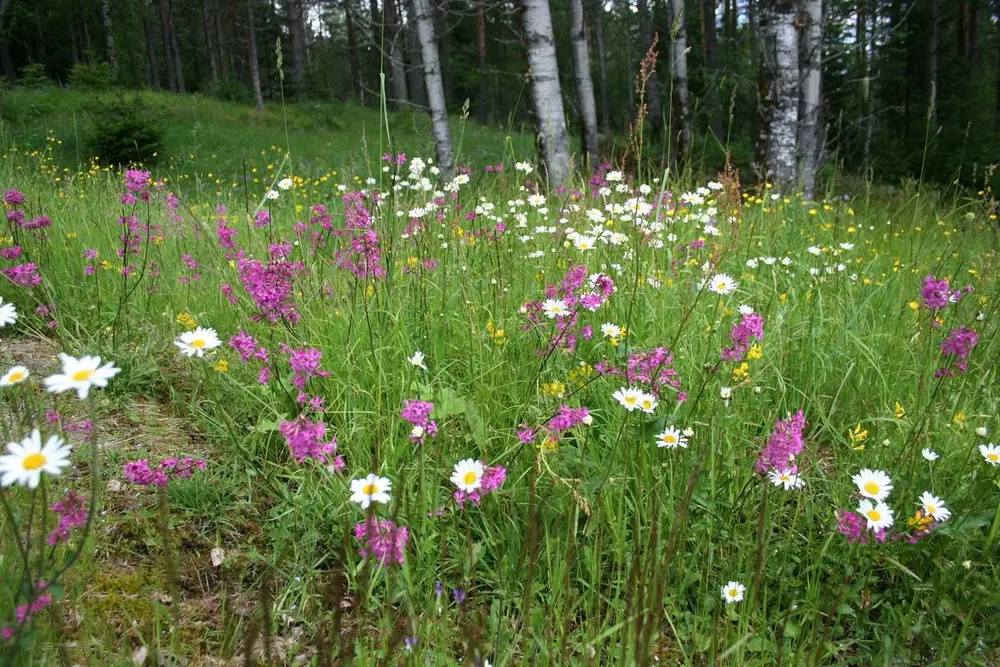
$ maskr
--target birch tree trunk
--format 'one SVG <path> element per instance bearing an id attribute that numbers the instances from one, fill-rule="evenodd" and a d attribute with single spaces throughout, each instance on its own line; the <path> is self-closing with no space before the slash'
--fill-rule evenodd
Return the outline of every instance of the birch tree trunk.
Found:
<path id="1" fill-rule="evenodd" d="M 760 64 L 760 99 L 763 115 L 758 137 L 762 139 L 766 177 L 781 189 L 787 190 L 793 184 L 796 174 L 796 150 L 799 100 L 798 33 L 796 25 L 796 9 L 794 0 L 761 0 L 759 26 Z"/>
<path id="2" fill-rule="evenodd" d="M 659 134 L 662 129 L 663 117 L 662 106 L 660 98 L 658 78 L 654 64 L 653 70 L 646 83 L 645 100 L 648 107 L 648 114 L 654 134 Z M 640 56 L 641 60 L 645 58 L 653 41 L 652 32 L 652 23 L 647 0 L 638 0 L 637 6 L 639 18 L 640 39 L 642 51 Z M 634 85 L 630 80 L 629 85 Z"/>
<path id="3" fill-rule="evenodd" d="M 684 0 L 670 0 L 671 28 L 672 68 L 674 79 L 674 90 L 677 102 L 677 117 L 678 121 L 677 136 L 677 158 L 683 158 L 688 152 L 690 145 L 691 130 L 690 126 L 691 120 L 689 87 L 688 82 L 686 17 L 684 9 Z"/>
<path id="4" fill-rule="evenodd" d="M 387 39 L 389 43 L 389 67 L 392 108 L 398 109 L 400 105 L 409 100 L 404 58 L 404 51 L 402 42 L 403 36 L 400 19 L 400 13 L 395 0 L 384 0 L 384 10 L 387 15 L 386 21 Z"/>
<path id="5" fill-rule="evenodd" d="M 822 0 L 802 0 L 802 11 L 800 21 L 803 28 L 800 49 L 801 85 L 798 133 L 798 182 L 802 189 L 806 198 L 812 198 L 815 190 L 816 174 L 821 148 L 820 139 L 822 55 L 823 33 L 823 15 Z M 865 46 L 862 40 L 863 51 Z"/>
<path id="6" fill-rule="evenodd" d="M 601 114 L 601 129 L 605 134 L 609 133 L 611 112 L 608 85 L 607 65 L 604 38 L 604 15 L 605 11 L 603 0 L 595 0 L 593 7 L 595 30 L 595 35 L 598 54 L 599 76 L 598 86 L 599 90 Z"/>
<path id="7" fill-rule="evenodd" d="M 105 29 L 107 54 L 108 59 L 112 72 L 113 76 L 117 77 L 118 69 L 118 62 L 112 21 L 110 7 L 110 0 L 103 0 L 101 8 L 102 20 Z"/>
<path id="8" fill-rule="evenodd" d="M 216 52 L 216 45 L 213 41 L 213 37 L 211 28 L 210 7 L 210 0 L 202 0 L 202 10 L 203 28 L 212 84 L 217 87 L 219 79 L 218 66 Z"/>
<path id="9" fill-rule="evenodd" d="M 482 125 L 487 124 L 488 100 L 488 78 L 486 72 L 486 25 L 485 0 L 478 0 L 476 17 L 477 23 L 477 61 L 479 81 L 477 111 L 478 122 Z"/>
<path id="10" fill-rule="evenodd" d="M 297 99 L 301 99 L 305 91 L 305 41 L 300 0 L 284 0 L 290 35 L 292 58 L 293 80 L 295 84 L 295 94 Z"/>
<path id="11" fill-rule="evenodd" d="M 718 48 L 718 37 L 716 12 L 717 6 L 717 0 L 702 0 L 702 13 L 704 37 L 705 65 L 709 78 L 708 93 L 711 132 L 718 141 L 723 141 L 723 133 L 722 112 L 718 92 L 719 81 L 717 60 Z"/>
<path id="12" fill-rule="evenodd" d="M 438 165 L 443 180 L 449 181 L 454 175 L 454 155 L 451 140 L 438 49 L 434 29 L 434 22 L 432 10 L 428 0 L 413 0 L 417 37 L 419 41 L 422 59 L 424 79 L 432 128 L 436 146 Z"/>
<path id="13" fill-rule="evenodd" d="M 527 51 L 537 132 L 541 143 L 549 186 L 560 186 L 565 181 L 569 168 L 569 156 L 567 135 L 550 9 L 548 0 L 524 0 L 524 35 Z"/>
<path id="14" fill-rule="evenodd" d="M 424 108 L 429 108 L 429 102 L 427 98 L 423 73 L 422 50 L 418 31 L 415 27 L 417 23 L 415 6 L 412 0 L 399 0 L 406 3 L 406 10 L 408 14 L 408 20 L 405 29 L 405 48 L 409 65 L 406 70 L 410 100 L 414 105 Z"/>
<path id="15" fill-rule="evenodd" d="M 584 148 L 587 158 L 595 164 L 599 157 L 596 106 L 590 66 L 590 58 L 583 12 L 583 0 L 569 0 L 570 33 L 576 89 L 580 108 L 580 119 L 583 126 Z"/>
<path id="16" fill-rule="evenodd" d="M 936 94 L 938 79 L 938 0 L 926 0 L 927 8 L 926 70 L 926 82 L 928 106 L 928 120 L 932 129 L 936 129 L 938 123 L 937 118 L 937 107 Z"/>
<path id="17" fill-rule="evenodd" d="M 247 0 L 248 22 L 248 38 L 250 53 L 250 63 L 251 81 L 255 99 L 257 112 L 262 113 L 264 109 L 261 87 L 258 52 L 255 31 L 253 5 L 254 0 Z"/>

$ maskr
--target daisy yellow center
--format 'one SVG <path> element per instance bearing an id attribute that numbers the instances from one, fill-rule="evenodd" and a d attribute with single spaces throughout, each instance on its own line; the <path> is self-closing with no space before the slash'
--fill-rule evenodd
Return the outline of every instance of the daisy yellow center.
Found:
<path id="1" fill-rule="evenodd" d="M 733 588 L 729 589 L 728 594 L 729 596 L 735 598 L 737 597 L 739 593 L 737 589 Z"/>
<path id="2" fill-rule="evenodd" d="M 874 509 L 867 511 L 867 518 L 872 521 L 877 522 L 881 520 L 881 513 Z"/>
<path id="3" fill-rule="evenodd" d="M 724 282 L 719 281 L 716 286 L 718 290 L 725 290 L 727 286 L 728 285 Z"/>
<path id="4" fill-rule="evenodd" d="M 787 474 L 782 473 L 778 478 L 782 481 L 789 481 L 791 477 Z"/>
<path id="5" fill-rule="evenodd" d="M 880 486 L 876 482 L 872 481 L 869 481 L 864 484 L 864 490 L 869 494 L 874 495 L 878 494 L 880 490 Z"/>
<path id="6" fill-rule="evenodd" d="M 9 379 L 10 383 L 16 383 L 22 381 L 25 377 L 25 373 L 18 371 L 10 374 Z"/>
<path id="7" fill-rule="evenodd" d="M 477 478 L 477 474 L 473 471 L 467 471 L 463 476 L 462 480 L 465 485 L 470 485 L 476 482 Z"/>
<path id="8" fill-rule="evenodd" d="M 630 405 L 632 405 L 636 404 L 637 400 L 635 397 L 631 396 L 627 396 L 626 398 L 625 396 L 625 402 Z"/>
<path id="9" fill-rule="evenodd" d="M 932 515 L 936 514 L 936 506 L 932 505 L 926 505 L 925 508 L 928 514 Z"/>
<path id="10" fill-rule="evenodd" d="M 642 403 L 643 407 L 647 408 L 651 407 L 651 401 L 648 400 L 644 400 Z"/>
<path id="11" fill-rule="evenodd" d="M 363 493 L 368 496 L 372 496 L 378 493 L 378 488 L 376 484 L 372 483 L 365 485 L 362 490 Z"/>
<path id="12" fill-rule="evenodd" d="M 35 470 L 41 468 L 46 462 L 46 458 L 41 452 L 37 452 L 30 454 L 24 458 L 22 464 L 25 470 Z"/>
<path id="13" fill-rule="evenodd" d="M 987 454 L 987 459 L 994 462 L 1000 461 L 1000 454 L 995 453 L 991 452 L 991 453 Z"/>
<path id="14" fill-rule="evenodd" d="M 667 434 L 662 437 L 663 441 L 669 443 L 673 443 L 677 441 L 677 437 L 672 434 Z"/>
<path id="15" fill-rule="evenodd" d="M 193 340 L 189 345 L 194 348 L 202 348 L 206 345 L 206 341 L 200 338 Z"/>
<path id="16" fill-rule="evenodd" d="M 85 370 L 80 370 L 75 373 L 71 376 L 73 381 L 80 382 L 86 381 L 90 379 L 93 375 L 95 371 L 87 369 Z"/>

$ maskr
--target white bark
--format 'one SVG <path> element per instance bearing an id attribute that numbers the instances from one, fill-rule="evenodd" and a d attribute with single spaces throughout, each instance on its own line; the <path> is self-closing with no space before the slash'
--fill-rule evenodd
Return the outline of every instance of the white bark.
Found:
<path id="1" fill-rule="evenodd" d="M 450 134 L 437 42 L 435 36 L 432 10 L 427 0 L 413 0 L 413 4 L 417 33 L 421 51 L 424 79 L 433 133 L 436 145 L 438 162 L 442 177 L 449 181 L 453 176 L 455 164 Z"/>
<path id="2" fill-rule="evenodd" d="M 106 36 L 107 55 L 113 75 L 117 76 L 118 66 L 116 47 L 110 8 L 110 0 L 103 0 L 102 5 L 102 20 L 104 25 Z"/>
<path id="3" fill-rule="evenodd" d="M 524 28 L 532 86 L 532 91 L 538 134 L 541 140 L 548 181 L 551 186 L 559 186 L 565 181 L 569 168 L 569 155 L 565 120 L 550 10 L 548 0 L 524 0 Z"/>
<path id="4" fill-rule="evenodd" d="M 684 0 L 670 0 L 672 26 L 671 27 L 672 69 L 674 76 L 674 89 L 678 105 L 678 115 L 679 125 L 677 129 L 678 145 L 678 157 L 682 157 L 689 150 L 691 133 L 690 124 L 690 99 L 688 81 L 686 33 L 686 17 L 684 13 Z"/>
<path id="5" fill-rule="evenodd" d="M 760 22 L 759 26 L 761 53 L 761 89 L 764 108 L 764 133 L 765 165 L 768 179 L 781 189 L 788 189 L 794 181 L 796 172 L 798 112 L 799 100 L 798 33 L 794 0 L 761 0 Z"/>
<path id="6" fill-rule="evenodd" d="M 799 147 L 798 180 L 806 197 L 811 198 L 814 194 L 820 147 L 821 85 L 822 51 L 822 0 L 802 0 L 802 12 L 800 20 L 803 26 L 803 38 L 801 48 L 801 89 L 798 137 Z"/>
<path id="7" fill-rule="evenodd" d="M 591 76 L 590 57 L 584 19 L 583 0 L 569 0 L 570 35 L 571 39 L 576 91 L 580 108 L 581 122 L 583 126 L 584 146 L 589 159 L 594 165 L 599 158 L 599 152 L 597 122 L 597 114 L 593 84 Z"/>

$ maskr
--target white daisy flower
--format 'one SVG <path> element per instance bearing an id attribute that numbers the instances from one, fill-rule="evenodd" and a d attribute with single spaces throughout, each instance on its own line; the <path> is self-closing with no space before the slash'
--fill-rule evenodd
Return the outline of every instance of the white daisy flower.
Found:
<path id="1" fill-rule="evenodd" d="M 779 472 L 778 470 L 772 468 L 767 475 L 774 486 L 780 486 L 787 490 L 793 490 L 801 488 L 805 486 L 805 482 L 796 474 L 788 470 Z"/>
<path id="2" fill-rule="evenodd" d="M 13 324 L 18 318 L 18 314 L 14 304 L 8 302 L 4 303 L 3 298 L 0 296 L 0 328 Z"/>
<path id="3" fill-rule="evenodd" d="M 359 503 L 362 509 L 366 509 L 370 506 L 372 502 L 386 504 L 390 502 L 391 480 L 381 477 L 373 473 L 362 479 L 351 480 L 351 502 Z"/>
<path id="4" fill-rule="evenodd" d="M 650 414 L 654 413 L 655 409 L 658 405 L 658 400 L 656 396 L 650 393 L 642 392 L 639 398 L 639 408 L 645 413 Z"/>
<path id="5" fill-rule="evenodd" d="M 528 204 L 535 208 L 537 208 L 545 204 L 546 199 L 543 195 L 537 194 L 532 194 L 527 199 Z"/>
<path id="6" fill-rule="evenodd" d="M 548 318 L 553 319 L 557 317 L 568 315 L 569 311 L 566 302 L 562 300 L 552 299 L 546 299 L 542 305 L 543 311 Z"/>
<path id="7" fill-rule="evenodd" d="M 517 162 L 515 165 L 515 169 L 518 171 L 526 174 L 531 172 L 533 169 L 533 165 L 529 162 Z"/>
<path id="8" fill-rule="evenodd" d="M 951 516 L 950 510 L 945 507 L 945 501 L 935 496 L 929 492 L 922 492 L 919 503 L 926 514 L 932 517 L 938 522 L 946 522 Z"/>
<path id="9" fill-rule="evenodd" d="M 216 331 L 211 328 L 198 327 L 192 331 L 182 333 L 174 343 L 185 356 L 192 357 L 192 356 L 203 357 L 206 351 L 220 346 L 221 342 Z"/>
<path id="10" fill-rule="evenodd" d="M 723 273 L 713 276 L 709 283 L 709 289 L 713 292 L 720 295 L 725 296 L 732 294 L 738 287 L 738 282 L 728 275 Z"/>
<path id="11" fill-rule="evenodd" d="M 280 193 L 276 190 L 270 189 L 265 194 L 265 198 L 269 200 L 276 200 L 280 197 Z"/>
<path id="12" fill-rule="evenodd" d="M 293 180 L 287 177 L 278 181 L 277 185 L 279 189 L 284 190 L 288 190 L 292 188 L 293 184 Z"/>
<path id="13" fill-rule="evenodd" d="M 979 446 L 979 451 L 987 462 L 994 466 L 1000 465 L 1000 446 L 992 443 Z"/>
<path id="14" fill-rule="evenodd" d="M 43 472 L 53 476 L 59 475 L 63 469 L 70 465 L 69 456 L 71 447 L 56 435 L 50 435 L 43 445 L 39 429 L 34 429 L 31 434 L 19 443 L 8 443 L 7 454 L 0 457 L 0 487 L 8 487 L 15 483 L 33 489 L 37 487 Z"/>
<path id="15" fill-rule="evenodd" d="M 596 242 L 596 238 L 592 236 L 577 235 L 574 240 L 574 245 L 578 250 L 585 251 L 594 249 Z"/>
<path id="16" fill-rule="evenodd" d="M 664 431 L 656 436 L 658 447 L 674 449 L 680 447 L 686 448 L 688 445 L 687 437 L 675 427 L 669 425 Z"/>
<path id="17" fill-rule="evenodd" d="M 893 487 L 890 478 L 885 471 L 867 469 L 862 470 L 851 478 L 857 486 L 861 495 L 876 501 L 883 501 L 889 494 Z"/>
<path id="18" fill-rule="evenodd" d="M 722 587 L 721 592 L 723 600 L 728 604 L 733 604 L 743 600 L 746 587 L 742 584 L 736 581 L 730 581 Z"/>
<path id="19" fill-rule="evenodd" d="M 640 401 L 644 393 L 636 388 L 622 388 L 613 393 L 612 397 L 615 399 L 630 412 L 640 408 Z"/>
<path id="20" fill-rule="evenodd" d="M 101 358 L 97 356 L 84 356 L 78 359 L 61 352 L 59 356 L 62 362 L 62 372 L 45 378 L 44 383 L 50 393 L 58 393 L 75 390 L 79 399 L 86 399 L 92 386 L 99 389 L 106 387 L 110 379 L 119 373 L 121 369 L 116 367 L 110 362 L 101 365 Z"/>
<path id="21" fill-rule="evenodd" d="M 603 336 L 607 338 L 620 338 L 622 334 L 622 328 L 616 324 L 608 322 L 601 325 L 601 331 Z"/>
<path id="22" fill-rule="evenodd" d="M 728 404 L 732 397 L 732 388 L 728 387 L 721 387 L 719 391 L 720 397 L 723 401 L 728 408 Z"/>
<path id="23" fill-rule="evenodd" d="M 23 366 L 13 366 L 0 378 L 0 387 L 5 386 L 11 386 L 22 382 L 28 378 L 30 374 L 29 370 Z"/>
<path id="24" fill-rule="evenodd" d="M 743 304 L 739 306 L 739 311 L 742 315 L 746 315 L 753 314 L 754 310 L 752 306 Z"/>
<path id="25" fill-rule="evenodd" d="M 929 448 L 924 448 L 921 452 L 922 457 L 929 462 L 937 460 L 940 457 L 938 453 L 935 452 Z"/>
<path id="26" fill-rule="evenodd" d="M 425 363 L 425 356 L 421 351 L 417 350 L 407 359 L 410 364 L 414 366 L 422 369 L 426 371 L 428 369 Z"/>
<path id="27" fill-rule="evenodd" d="M 469 493 L 478 489 L 481 487 L 481 482 L 484 472 L 484 467 L 482 462 L 474 459 L 465 459 L 455 465 L 450 480 L 461 491 Z"/>
<path id="28" fill-rule="evenodd" d="M 885 530 L 893 525 L 893 511 L 883 501 L 873 505 L 872 501 L 865 499 L 860 502 L 857 512 L 866 519 L 868 528 L 876 531 L 881 530 Z"/>

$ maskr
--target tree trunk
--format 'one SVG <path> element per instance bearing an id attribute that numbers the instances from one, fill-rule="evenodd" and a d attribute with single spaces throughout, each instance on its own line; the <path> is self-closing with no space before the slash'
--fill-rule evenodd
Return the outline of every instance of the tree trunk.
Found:
<path id="1" fill-rule="evenodd" d="M 400 18 L 400 12 L 395 0 L 384 0 L 384 10 L 388 12 L 386 30 L 389 43 L 389 65 L 390 71 L 391 107 L 397 109 L 409 99 L 404 56 L 403 33 Z"/>
<path id="2" fill-rule="evenodd" d="M 799 113 L 798 144 L 799 157 L 798 170 L 798 180 L 806 198 L 813 198 L 820 151 L 821 83 L 822 69 L 823 20 L 822 0 L 802 0 L 802 11 L 799 21 L 803 27 L 800 49 L 801 87 Z M 859 36 L 864 51 L 866 42 Z"/>
<path id="3" fill-rule="evenodd" d="M 175 62 L 172 56 L 171 35 L 171 25 L 169 15 L 169 0 L 157 0 L 161 25 L 161 34 L 165 59 L 168 86 L 169 92 L 179 92 L 175 67 Z"/>
<path id="4" fill-rule="evenodd" d="M 868 56 L 867 5 L 868 0 L 860 0 L 856 8 L 857 25 L 856 29 L 858 48 L 858 52 L 861 105 L 861 126 L 864 132 L 864 137 L 862 155 L 862 163 L 866 174 L 869 166 L 872 130 L 871 103 L 871 89 L 870 62 Z"/>
<path id="5" fill-rule="evenodd" d="M 352 6 L 354 0 L 344 0 L 345 24 L 348 40 L 348 52 L 350 68 L 351 87 L 356 97 L 361 98 L 361 71 L 358 53 L 358 48 L 353 16 Z"/>
<path id="6" fill-rule="evenodd" d="M 676 112 L 677 122 L 677 156 L 680 160 L 687 154 L 690 147 L 691 128 L 689 87 L 688 83 L 686 18 L 684 10 L 684 0 L 670 0 L 672 63 L 672 69 L 674 77 L 674 91 L 677 102 Z"/>
<path id="7" fill-rule="evenodd" d="M 419 39 L 419 34 L 415 28 L 416 20 L 416 10 L 411 0 L 406 4 L 409 20 L 405 30 L 406 46 L 409 65 L 407 72 L 407 86 L 411 101 L 414 105 L 424 108 L 428 108 L 428 103 L 423 75 L 422 48 Z"/>
<path id="8" fill-rule="evenodd" d="M 583 0 L 569 0 L 569 18 L 575 83 L 580 110 L 580 120 L 583 127 L 583 147 L 587 158 L 595 166 L 599 156 L 596 107 L 590 65 L 590 58 L 583 12 Z"/>
<path id="9" fill-rule="evenodd" d="M 719 72 L 717 60 L 718 46 L 717 17 L 716 18 L 717 0 L 701 0 L 703 28 L 705 64 L 708 76 L 708 83 L 706 87 L 710 119 L 710 129 L 715 139 L 721 142 L 723 138 L 722 110 L 718 93 L 719 79 Z"/>
<path id="10" fill-rule="evenodd" d="M 603 0 L 595 0 L 593 7 L 596 43 L 598 52 L 599 78 L 598 86 L 599 90 L 601 113 L 601 128 L 603 133 L 608 134 L 610 131 L 611 117 L 606 56 L 604 38 L 604 16 L 605 12 Z"/>
<path id="11" fill-rule="evenodd" d="M 567 135 L 550 9 L 548 0 L 524 0 L 523 22 L 536 120 L 537 133 L 541 142 L 547 176 L 550 186 L 561 186 L 565 180 L 569 169 L 569 155 Z"/>
<path id="12" fill-rule="evenodd" d="M 249 48 L 250 50 L 249 60 L 251 77 L 251 82 L 254 94 L 257 112 L 262 113 L 264 109 L 259 66 L 258 53 L 255 30 L 254 20 L 253 3 L 257 0 L 247 0 L 248 24 L 247 24 Z"/>
<path id="13" fill-rule="evenodd" d="M 449 11 L 448 0 L 431 0 L 432 4 L 435 29 L 437 37 L 439 60 L 442 80 L 444 89 L 445 99 L 451 99 L 451 79 L 450 75 L 451 43 L 451 31 L 448 24 L 448 17 Z"/>
<path id="14" fill-rule="evenodd" d="M 289 30 L 291 44 L 293 81 L 295 85 L 295 99 L 302 99 L 305 92 L 305 42 L 302 12 L 300 0 L 284 0 L 285 7 Z"/>
<path id="15" fill-rule="evenodd" d="M 148 82 L 151 88 L 156 89 L 161 89 L 158 57 L 152 27 L 148 18 L 144 15 L 142 19 L 145 43 L 147 47 L 148 69 Z"/>
<path id="16" fill-rule="evenodd" d="M 216 50 L 217 44 L 214 42 L 211 27 L 210 0 L 202 0 L 202 8 L 203 28 L 208 58 L 212 84 L 217 87 L 219 78 Z"/>
<path id="17" fill-rule="evenodd" d="M 172 19 L 172 15 L 170 19 L 171 23 L 170 39 L 171 45 L 171 53 L 174 60 L 174 66 L 177 84 L 178 92 L 185 93 L 186 89 L 183 71 L 183 67 L 177 41 L 176 32 L 173 28 Z M 172 8 L 168 8 L 168 17 L 172 12 Z"/>
<path id="18" fill-rule="evenodd" d="M 417 36 L 420 46 L 423 65 L 423 71 L 433 135 L 435 140 L 438 163 L 442 178 L 447 181 L 453 177 L 455 166 L 439 59 L 438 48 L 434 30 L 434 22 L 430 0 L 413 0 Z"/>
<path id="19" fill-rule="evenodd" d="M 796 173 L 796 147 L 799 99 L 798 34 L 796 23 L 796 9 L 794 0 L 761 0 L 759 27 L 760 61 L 760 100 L 763 113 L 763 122 L 757 137 L 763 140 L 764 164 L 766 178 L 783 190 L 787 190 L 794 181 Z"/>
<path id="20" fill-rule="evenodd" d="M 646 85 L 646 102 L 648 106 L 648 115 L 654 135 L 658 135 L 662 129 L 663 116 L 655 61 L 652 65 L 652 71 L 649 75 Z M 645 58 L 653 41 L 652 21 L 648 7 L 647 0 L 638 0 L 638 16 L 640 32 L 640 42 L 642 50 L 640 58 Z M 629 85 L 634 84 L 630 80 Z"/>
<path id="21" fill-rule="evenodd" d="M 117 77 L 118 69 L 118 63 L 112 19 L 111 20 L 110 0 L 102 0 L 101 11 L 103 24 L 105 29 L 107 54 L 113 77 Z"/>
<path id="22" fill-rule="evenodd" d="M 488 120 L 487 112 L 488 98 L 488 77 L 486 71 L 486 25 L 485 0 L 477 0 L 477 59 L 479 83 L 477 114 L 478 120 L 481 125 L 487 124 Z"/>
<path id="23" fill-rule="evenodd" d="M 928 121 L 932 129 L 937 128 L 937 102 L 936 97 L 938 77 L 938 0 L 926 0 L 927 8 L 926 64 L 926 92 L 928 104 Z"/>

